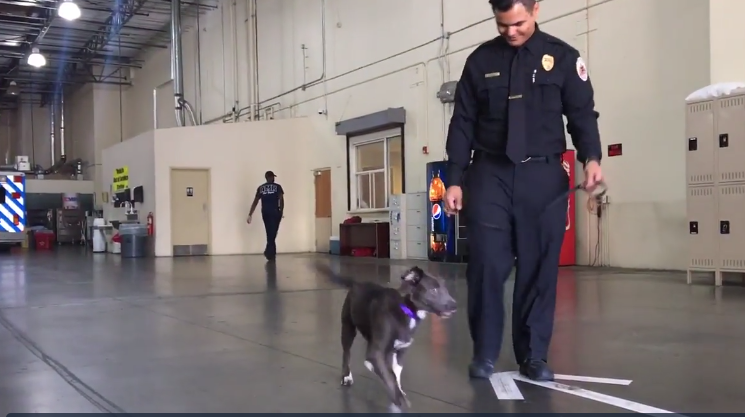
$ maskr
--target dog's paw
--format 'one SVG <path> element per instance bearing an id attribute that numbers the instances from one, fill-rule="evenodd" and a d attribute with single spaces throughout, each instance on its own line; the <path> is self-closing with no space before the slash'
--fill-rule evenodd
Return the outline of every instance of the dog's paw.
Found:
<path id="1" fill-rule="evenodd" d="M 354 382 L 353 377 L 351 371 L 350 373 L 342 378 L 341 383 L 342 386 L 349 386 L 353 385 Z"/>
<path id="2" fill-rule="evenodd" d="M 388 412 L 391 413 L 402 413 L 402 409 L 398 406 L 392 403 L 391 403 L 388 408 Z"/>

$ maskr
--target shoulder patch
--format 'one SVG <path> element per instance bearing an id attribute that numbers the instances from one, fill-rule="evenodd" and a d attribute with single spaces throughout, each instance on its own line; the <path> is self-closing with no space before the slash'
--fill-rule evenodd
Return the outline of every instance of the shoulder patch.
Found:
<path id="1" fill-rule="evenodd" d="M 576 67 L 577 73 L 579 77 L 582 81 L 587 81 L 588 79 L 588 74 L 586 65 L 584 61 L 581 57 L 578 57 L 576 63 Z"/>

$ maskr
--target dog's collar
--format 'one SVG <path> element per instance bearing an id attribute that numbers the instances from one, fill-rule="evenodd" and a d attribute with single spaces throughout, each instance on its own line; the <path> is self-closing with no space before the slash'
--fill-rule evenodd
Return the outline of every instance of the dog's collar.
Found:
<path id="1" fill-rule="evenodd" d="M 417 320 L 418 318 L 417 314 L 410 309 L 407 305 L 403 304 L 400 305 L 402 311 L 409 317 L 413 319 Z"/>

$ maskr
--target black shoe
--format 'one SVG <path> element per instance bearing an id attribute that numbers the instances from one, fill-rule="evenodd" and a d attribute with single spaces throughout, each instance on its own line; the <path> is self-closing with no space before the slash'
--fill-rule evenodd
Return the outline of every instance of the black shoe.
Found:
<path id="1" fill-rule="evenodd" d="M 537 359 L 527 359 L 520 367 L 520 373 L 530 379 L 536 381 L 554 381 L 554 372 L 550 368 L 545 361 Z"/>
<path id="2" fill-rule="evenodd" d="M 494 372 L 494 365 L 493 361 L 489 360 L 478 360 L 474 359 L 469 366 L 469 374 L 470 378 L 475 379 L 489 379 Z"/>

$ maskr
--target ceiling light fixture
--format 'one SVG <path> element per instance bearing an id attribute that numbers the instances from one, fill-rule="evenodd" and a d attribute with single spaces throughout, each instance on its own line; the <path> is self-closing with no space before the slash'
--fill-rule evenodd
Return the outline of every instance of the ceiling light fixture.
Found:
<path id="1" fill-rule="evenodd" d="M 27 62 L 30 66 L 38 68 L 42 67 L 46 65 L 46 60 L 44 56 L 40 53 L 37 47 L 32 48 L 32 52 L 29 56 Z"/>
<path id="2" fill-rule="evenodd" d="M 75 20 L 81 17 L 81 11 L 78 5 L 74 1 L 70 0 L 65 0 L 58 6 L 58 15 L 62 18 L 66 20 L 71 21 Z"/>
<path id="3" fill-rule="evenodd" d="M 15 96 L 19 95 L 20 93 L 20 89 L 17 84 L 16 81 L 10 81 L 9 85 L 6 91 L 8 95 Z"/>

